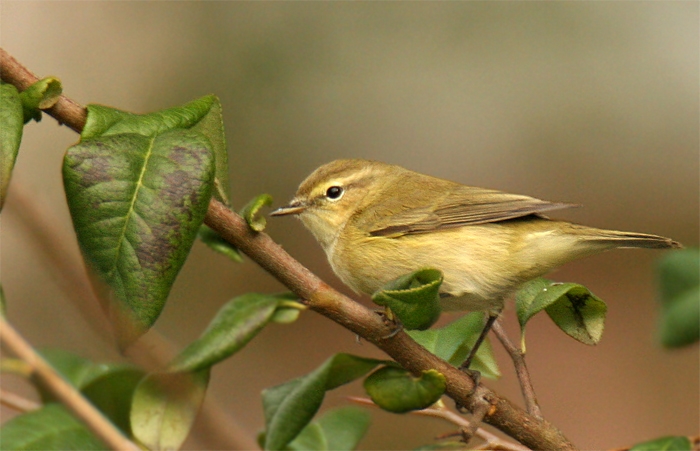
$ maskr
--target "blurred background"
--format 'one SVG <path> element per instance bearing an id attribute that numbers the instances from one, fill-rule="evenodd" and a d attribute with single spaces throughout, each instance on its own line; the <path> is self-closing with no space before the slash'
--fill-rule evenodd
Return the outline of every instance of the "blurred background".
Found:
<path id="1" fill-rule="evenodd" d="M 599 227 L 659 234 L 696 246 L 699 233 L 699 4 L 695 2 L 462 2 L 323 3 L 309 2 L 3 2 L 1 6 L 0 45 L 39 76 L 58 75 L 66 95 L 83 104 L 100 103 L 135 112 L 147 112 L 178 105 L 211 92 L 221 97 L 229 149 L 233 204 L 238 208 L 258 193 L 271 193 L 278 207 L 290 199 L 300 181 L 319 165 L 337 158 L 357 157 L 378 159 L 458 182 L 584 205 L 581 209 L 558 212 L 556 217 Z M 544 415 L 582 449 L 609 449 L 668 434 L 697 434 L 700 417 L 698 346 L 671 351 L 660 348 L 655 335 L 658 308 L 654 268 L 661 251 L 617 251 L 569 264 L 552 275 L 555 280 L 583 283 L 608 303 L 609 312 L 602 344 L 589 348 L 565 336 L 542 314 L 528 327 L 528 362 Z M 94 360 L 123 360 L 101 330 L 99 317 L 81 314 L 65 278 L 71 271 L 83 276 L 60 177 L 62 156 L 78 135 L 49 118 L 27 126 L 1 225 L 2 275 L 10 320 L 34 345 L 66 348 Z M 382 354 L 325 318 L 307 311 L 294 325 L 271 325 L 243 351 L 214 369 L 208 397 L 219 413 L 200 421 L 186 449 L 249 447 L 264 423 L 259 391 L 310 371 L 339 351 L 378 357 Z M 243 292 L 278 292 L 284 288 L 250 261 L 234 265 L 197 242 L 155 329 L 178 349 L 197 337 L 222 304 Z M 437 420 L 374 412 L 371 429 L 361 449 L 410 449 L 454 428 Z M 336 287 L 351 294 L 333 275 L 320 248 L 296 219 L 271 219 L 267 232 L 305 265 Z M 496 345 L 504 376 L 488 386 L 522 405 L 516 378 L 502 350 Z M 237 441 L 206 441 L 213 417 L 222 422 L 229 435 L 248 438 Z M 345 395 L 364 393 L 358 383 L 327 394 L 325 407 L 346 404 Z M 21 381 L 5 376 L 2 387 L 33 395 Z M 505 313 L 506 326 L 515 339 L 518 331 L 512 306 Z M 59 249 L 47 253 L 41 237 Z M 3 420 L 13 413 L 3 408 Z"/>

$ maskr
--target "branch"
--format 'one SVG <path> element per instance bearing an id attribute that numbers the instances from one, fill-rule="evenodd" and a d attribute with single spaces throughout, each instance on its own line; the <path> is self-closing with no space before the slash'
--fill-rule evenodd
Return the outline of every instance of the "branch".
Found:
<path id="1" fill-rule="evenodd" d="M 536 395 L 533 387 L 528 369 L 526 365 L 523 352 L 512 343 L 502 326 L 499 320 L 493 326 L 493 331 L 501 343 L 512 359 L 521 388 L 522 393 L 525 401 L 527 411 L 537 418 L 542 419 L 542 415 L 541 410 L 537 402 Z"/>
<path id="2" fill-rule="evenodd" d="M 299 297 L 306 300 L 310 308 L 332 320 L 377 346 L 409 371 L 419 375 L 424 370 L 434 369 L 442 373 L 447 381 L 447 395 L 471 411 L 479 404 L 478 400 L 489 402 L 491 408 L 484 418 L 484 422 L 492 425 L 529 447 L 535 449 L 576 450 L 556 427 L 527 413 L 482 385 L 476 386 L 471 378 L 453 366 L 430 353 L 415 342 L 403 331 L 391 336 L 391 331 L 375 313 L 349 298 L 334 290 L 288 254 L 266 234 L 252 231 L 241 217 L 216 200 L 212 199 L 204 222 L 285 285 Z M 37 78 L 0 48 L 1 78 L 19 87 L 31 85 Z M 52 108 L 46 112 L 78 132 L 86 119 L 85 109 L 67 99 L 62 104 L 71 108 Z"/>
<path id="3" fill-rule="evenodd" d="M 114 450 L 141 451 L 138 447 L 121 434 L 111 422 L 107 419 L 71 385 L 67 382 L 42 358 L 34 350 L 5 319 L 0 317 L 0 341 L 17 356 L 31 366 L 34 375 L 70 410 L 87 425 L 92 432 Z"/>
<path id="4" fill-rule="evenodd" d="M 414 415 L 440 418 L 449 422 L 463 429 L 469 429 L 473 427 L 470 421 L 463 416 L 449 410 L 440 401 L 433 406 L 425 409 L 409 412 Z M 482 428 L 477 427 L 474 435 L 478 437 L 486 443 L 477 449 L 507 451 L 530 451 L 530 449 L 518 444 L 506 442 L 494 434 Z M 371 399 L 360 397 L 348 396 L 349 400 L 361 405 L 379 408 Z"/>
<path id="5" fill-rule="evenodd" d="M 0 404 L 21 412 L 27 412 L 31 411 L 36 410 L 42 407 L 41 404 L 31 400 L 23 397 L 17 394 L 0 388 Z"/>

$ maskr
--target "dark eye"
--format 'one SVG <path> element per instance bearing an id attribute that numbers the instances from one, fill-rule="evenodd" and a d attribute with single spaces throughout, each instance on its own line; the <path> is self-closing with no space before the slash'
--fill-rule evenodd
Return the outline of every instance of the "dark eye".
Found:
<path id="1" fill-rule="evenodd" d="M 342 188 L 338 186 L 332 186 L 328 188 L 326 192 L 326 196 L 328 199 L 335 200 L 339 199 L 343 194 L 343 188 Z"/>

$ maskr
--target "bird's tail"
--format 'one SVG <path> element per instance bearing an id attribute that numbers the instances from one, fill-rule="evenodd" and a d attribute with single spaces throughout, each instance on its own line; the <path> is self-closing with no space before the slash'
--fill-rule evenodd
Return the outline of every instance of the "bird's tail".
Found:
<path id="1" fill-rule="evenodd" d="M 591 233 L 588 238 L 589 242 L 595 242 L 605 246 L 621 248 L 639 248 L 662 249 L 674 249 L 683 248 L 682 244 L 669 238 L 651 234 L 594 229 L 596 233 Z"/>

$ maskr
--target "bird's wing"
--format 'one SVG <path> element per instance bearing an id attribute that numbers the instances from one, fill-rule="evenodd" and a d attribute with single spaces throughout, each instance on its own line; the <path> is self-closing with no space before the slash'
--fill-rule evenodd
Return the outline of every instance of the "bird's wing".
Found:
<path id="1" fill-rule="evenodd" d="M 461 185 L 455 185 L 443 197 L 425 196 L 426 201 L 417 207 L 403 210 L 396 214 L 382 218 L 374 223 L 370 235 L 396 237 L 404 235 L 423 233 L 441 229 L 497 222 L 569 207 L 576 206 L 571 204 L 546 201 L 526 196 L 510 194 L 498 191 Z"/>

